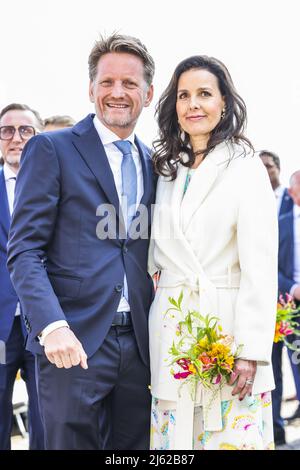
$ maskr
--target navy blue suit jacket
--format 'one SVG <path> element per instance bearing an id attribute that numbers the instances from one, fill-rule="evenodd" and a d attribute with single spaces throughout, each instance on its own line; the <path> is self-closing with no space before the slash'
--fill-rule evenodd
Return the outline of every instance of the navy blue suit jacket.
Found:
<path id="1" fill-rule="evenodd" d="M 285 188 L 282 199 L 281 204 L 279 211 L 279 216 L 280 216 L 292 210 L 293 206 L 293 201 L 288 192 L 287 188 Z"/>
<path id="2" fill-rule="evenodd" d="M 21 168 L 17 180 L 14 213 L 11 226 L 8 250 L 8 265 L 14 286 L 22 303 L 28 335 L 27 348 L 33 352 L 41 354 L 42 350 L 36 337 L 50 322 L 66 319 L 81 342 L 88 356 L 92 355 L 102 343 L 110 327 L 121 297 L 125 271 L 128 280 L 129 300 L 134 330 L 140 354 L 144 363 L 148 364 L 148 313 L 153 294 L 153 283 L 147 272 L 147 256 L 151 218 L 150 213 L 155 194 L 154 179 L 149 149 L 136 139 L 142 164 L 144 181 L 144 192 L 141 202 L 147 209 L 148 221 L 144 236 L 138 239 L 107 238 L 101 241 L 96 234 L 96 228 L 100 218 L 97 214 L 97 207 L 102 204 L 111 204 L 115 208 L 117 227 L 121 219 L 118 197 L 108 159 L 93 123 L 93 115 L 89 115 L 72 128 L 41 134 L 30 139 L 23 151 Z"/>
<path id="3" fill-rule="evenodd" d="M 18 299 L 15 291 L 11 282 L 7 266 L 7 245 L 10 222 L 10 215 L 5 181 L 2 167 L 0 170 L 0 340 L 6 342 L 10 334 L 12 327 L 16 310 Z"/>
<path id="4" fill-rule="evenodd" d="M 293 210 L 292 210 L 279 217 L 279 247 L 278 266 L 279 274 L 278 283 L 279 293 L 283 294 L 289 293 L 291 288 L 295 283 L 293 278 L 294 268 L 294 231 L 293 214 Z"/>

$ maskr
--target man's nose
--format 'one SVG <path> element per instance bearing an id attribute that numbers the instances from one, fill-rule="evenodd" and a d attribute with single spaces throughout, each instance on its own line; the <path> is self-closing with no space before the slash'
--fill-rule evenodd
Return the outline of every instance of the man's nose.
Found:
<path id="1" fill-rule="evenodd" d="M 15 129 L 14 136 L 13 134 L 12 141 L 15 142 L 22 142 L 22 140 L 19 129 L 17 129 L 19 128 Z"/>
<path id="2" fill-rule="evenodd" d="M 123 97 L 124 95 L 124 89 L 122 83 L 118 82 L 115 82 L 111 90 L 111 95 L 116 98 Z"/>

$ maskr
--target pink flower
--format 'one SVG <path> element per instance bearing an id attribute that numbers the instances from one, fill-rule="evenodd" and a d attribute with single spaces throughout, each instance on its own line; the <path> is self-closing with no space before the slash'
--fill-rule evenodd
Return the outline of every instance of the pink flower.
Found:
<path id="1" fill-rule="evenodd" d="M 188 371 L 184 372 L 180 372 L 176 373 L 173 375 L 175 379 L 184 379 L 188 377 L 188 376 L 192 374 L 192 372 Z"/>
<path id="2" fill-rule="evenodd" d="M 184 370 L 188 370 L 189 368 L 189 366 L 191 362 L 190 360 L 183 358 L 180 359 L 175 362 Z"/>
<path id="3" fill-rule="evenodd" d="M 214 382 L 212 383 L 217 384 L 219 384 L 221 380 L 222 376 L 221 374 L 218 374 Z"/>

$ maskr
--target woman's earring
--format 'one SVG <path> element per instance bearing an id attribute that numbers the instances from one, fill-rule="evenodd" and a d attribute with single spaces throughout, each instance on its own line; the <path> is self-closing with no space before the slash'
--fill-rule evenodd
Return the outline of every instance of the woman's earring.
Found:
<path id="1" fill-rule="evenodd" d="M 226 107 L 224 107 L 221 114 L 221 118 L 222 120 L 225 116 L 226 112 Z"/>

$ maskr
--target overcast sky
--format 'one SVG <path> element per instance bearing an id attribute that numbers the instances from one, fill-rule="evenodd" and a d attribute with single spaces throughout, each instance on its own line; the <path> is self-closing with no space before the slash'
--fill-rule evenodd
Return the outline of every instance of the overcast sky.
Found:
<path id="1" fill-rule="evenodd" d="M 248 112 L 248 125 L 247 134 L 257 150 L 265 148 L 275 151 L 282 159 L 282 179 L 286 183 L 291 172 L 300 169 L 300 153 L 298 141 L 300 134 L 300 25 L 299 0 L 155 0 L 151 2 L 143 0 L 49 0 L 5 0 L 0 6 L 0 108 L 11 102 L 23 102 L 37 109 L 44 118 L 54 114 L 71 114 L 77 121 L 94 110 L 88 98 L 88 80 L 87 59 L 94 42 L 100 33 L 109 34 L 115 31 L 139 37 L 145 44 L 156 62 L 155 91 L 153 106 L 144 110 L 136 132 L 149 145 L 157 132 L 154 117 L 154 106 L 166 86 L 177 63 L 190 55 L 203 54 L 215 56 L 224 62 L 230 71 L 237 89 L 247 104 Z"/>

